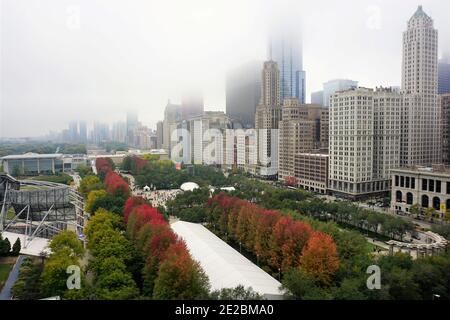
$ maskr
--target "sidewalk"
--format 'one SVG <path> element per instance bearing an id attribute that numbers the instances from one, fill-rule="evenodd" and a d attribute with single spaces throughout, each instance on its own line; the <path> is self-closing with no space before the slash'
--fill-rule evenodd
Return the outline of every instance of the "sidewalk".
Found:
<path id="1" fill-rule="evenodd" d="M 8 278 L 0 294 L 0 300 L 11 300 L 12 296 L 12 294 L 11 290 L 19 275 L 19 270 L 23 262 L 25 256 L 24 255 L 20 255 L 17 260 L 13 268 L 10 273 Z"/>

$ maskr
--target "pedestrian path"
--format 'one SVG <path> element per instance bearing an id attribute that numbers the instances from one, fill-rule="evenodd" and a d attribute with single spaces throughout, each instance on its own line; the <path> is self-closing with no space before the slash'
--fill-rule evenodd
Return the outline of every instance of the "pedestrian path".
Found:
<path id="1" fill-rule="evenodd" d="M 11 293 L 12 288 L 16 281 L 19 275 L 19 271 L 25 257 L 24 255 L 20 255 L 17 260 L 11 271 L 7 280 L 1 292 L 0 293 L 0 300 L 11 300 L 12 296 L 12 291 Z"/>

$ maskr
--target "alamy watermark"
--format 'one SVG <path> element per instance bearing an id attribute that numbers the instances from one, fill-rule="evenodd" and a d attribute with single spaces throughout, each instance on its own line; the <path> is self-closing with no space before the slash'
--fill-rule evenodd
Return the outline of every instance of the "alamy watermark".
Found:
<path id="1" fill-rule="evenodd" d="M 210 129 L 203 131 L 200 129 L 194 128 L 190 131 L 184 128 L 180 128 L 172 131 L 170 139 L 170 158 L 174 163 L 195 164 L 222 165 L 259 165 L 265 168 L 268 174 L 276 174 L 278 166 L 279 129 Z"/>
<path id="2" fill-rule="evenodd" d="M 66 284 L 68 289 L 70 290 L 77 289 L 77 290 L 81 289 L 81 270 L 79 266 L 77 265 L 71 265 L 67 267 L 66 272 L 66 273 L 71 275 L 67 278 Z"/>

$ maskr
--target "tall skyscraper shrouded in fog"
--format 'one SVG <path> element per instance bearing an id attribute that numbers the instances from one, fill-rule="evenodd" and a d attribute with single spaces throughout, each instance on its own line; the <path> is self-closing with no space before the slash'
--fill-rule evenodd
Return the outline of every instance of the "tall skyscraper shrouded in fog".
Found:
<path id="1" fill-rule="evenodd" d="M 87 140 L 87 125 L 85 121 L 80 121 L 79 124 L 79 141 L 82 142 L 86 142 Z"/>
<path id="2" fill-rule="evenodd" d="M 282 116 L 281 112 L 280 87 L 280 72 L 276 62 L 272 61 L 266 61 L 261 75 L 261 101 L 257 108 L 255 116 L 255 126 L 258 132 L 257 153 L 257 163 L 258 161 L 257 171 L 260 176 L 271 177 L 276 175 L 278 170 L 278 136 L 276 131 L 271 129 L 277 129 Z"/>
<path id="3" fill-rule="evenodd" d="M 421 5 L 407 23 L 407 29 L 403 34 L 402 90 L 404 97 L 404 103 L 402 117 L 401 165 L 405 166 L 418 165 L 429 165 L 441 162 L 440 123 L 440 113 L 437 99 L 438 85 L 438 32 L 434 27 L 433 21 L 423 10 Z"/>
<path id="4" fill-rule="evenodd" d="M 255 116 L 256 108 L 260 101 L 261 97 L 261 70 L 263 63 L 260 61 L 252 61 L 228 72 L 226 80 L 226 112 L 228 116 L 234 120 L 240 121 L 244 127 L 254 127 L 255 121 Z"/>
<path id="5" fill-rule="evenodd" d="M 295 32 L 296 29 L 292 27 L 284 27 L 272 32 L 269 38 L 268 49 L 267 55 L 269 60 L 277 62 L 280 73 L 280 88 L 281 102 L 285 99 L 294 97 L 298 99 L 301 103 L 305 103 L 306 88 L 305 77 L 305 72 L 303 69 L 303 55 L 302 40 L 300 32 Z"/>
<path id="6" fill-rule="evenodd" d="M 69 124 L 68 136 L 68 140 L 74 142 L 78 141 L 78 122 L 76 121 L 71 121 Z"/>
<path id="7" fill-rule="evenodd" d="M 198 91 L 191 91 L 183 93 L 182 97 L 181 110 L 183 119 L 188 119 L 195 116 L 199 116 L 203 114 L 204 110 L 204 105 L 203 94 Z"/>

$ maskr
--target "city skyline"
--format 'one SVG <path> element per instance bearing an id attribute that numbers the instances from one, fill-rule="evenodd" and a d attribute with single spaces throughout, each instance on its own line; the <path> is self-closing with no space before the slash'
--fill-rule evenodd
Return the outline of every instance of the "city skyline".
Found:
<path id="1" fill-rule="evenodd" d="M 233 28 L 226 19 L 233 10 L 223 2 L 213 6 L 201 1 L 194 2 L 189 10 L 197 10 L 198 14 L 186 20 L 181 19 L 176 12 L 165 6 L 158 7 L 163 14 L 148 26 L 147 18 L 153 3 L 134 8 L 119 6 L 124 14 L 120 15 L 118 4 L 113 2 L 107 12 L 99 1 L 89 5 L 83 1 L 76 1 L 72 7 L 51 1 L 43 2 L 37 9 L 33 3 L 21 4 L 5 1 L 1 3 L 2 27 L 2 73 L 0 115 L 0 137 L 39 136 L 65 128 L 72 119 L 112 122 L 120 120 L 129 108 L 138 109 L 141 121 L 156 129 L 156 122 L 163 119 L 164 108 L 168 99 L 178 102 L 184 90 L 200 86 L 204 92 L 205 110 L 225 110 L 225 82 L 227 70 L 253 59 L 265 60 L 269 23 L 287 17 L 298 27 L 302 27 L 304 60 L 302 69 L 306 71 L 306 95 L 308 103 L 311 92 L 320 90 L 323 83 L 336 78 L 346 78 L 358 80 L 361 86 L 375 87 L 379 85 L 400 86 L 401 34 L 410 15 L 420 3 L 429 15 L 433 17 L 439 33 L 439 57 L 450 46 L 444 42 L 450 38 L 448 20 L 449 4 L 441 1 L 430 0 L 419 3 L 400 1 L 378 1 L 374 3 L 347 0 L 348 6 L 341 6 L 333 1 L 319 1 L 314 4 L 303 3 L 296 5 L 291 1 L 284 1 L 282 6 L 268 0 L 255 9 L 253 1 L 244 2 Z M 171 27 L 163 20 L 170 14 L 181 22 Z M 161 27 L 170 38 L 164 38 L 157 32 L 150 33 L 151 27 Z M 191 36 L 175 46 L 175 53 L 168 49 L 189 31 Z M 206 34 L 204 27 L 216 19 L 221 11 L 220 18 Z M 97 14 L 102 14 L 102 25 L 95 23 Z M 126 40 L 127 31 L 136 32 L 134 37 Z M 179 26 L 194 25 L 182 32 Z M 186 81 L 186 77 L 193 74 L 195 81 Z M 107 56 L 97 66 L 98 56 Z M 11 125 L 17 122 L 24 123 L 20 128 Z M 129 18 L 134 15 L 138 17 L 133 23 Z M 326 41 L 331 29 L 333 37 Z M 162 73 L 158 65 L 166 66 Z M 101 45 L 100 53 L 94 51 Z M 226 36 L 219 42 L 218 36 Z M 16 22 L 29 19 L 22 24 Z M 146 56 L 149 51 L 156 54 Z"/>

